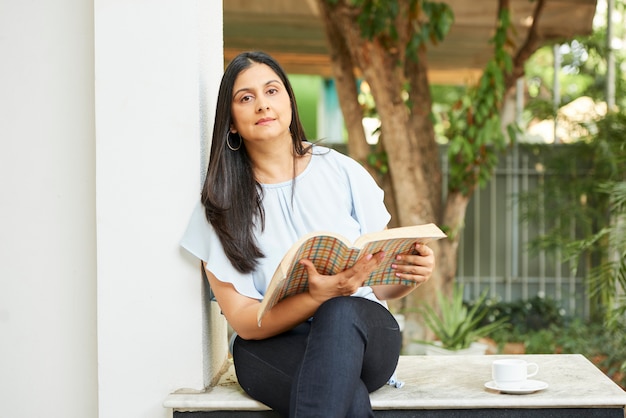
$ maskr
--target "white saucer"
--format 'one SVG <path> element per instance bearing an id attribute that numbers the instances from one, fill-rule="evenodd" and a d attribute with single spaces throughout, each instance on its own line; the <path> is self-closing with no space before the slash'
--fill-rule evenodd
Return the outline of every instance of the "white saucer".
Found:
<path id="1" fill-rule="evenodd" d="M 486 388 L 498 391 L 502 393 L 513 394 L 527 394 L 548 388 L 548 384 L 544 382 L 536 380 L 527 380 L 520 388 L 516 389 L 503 389 L 498 387 L 494 381 L 490 381 L 484 384 Z"/>

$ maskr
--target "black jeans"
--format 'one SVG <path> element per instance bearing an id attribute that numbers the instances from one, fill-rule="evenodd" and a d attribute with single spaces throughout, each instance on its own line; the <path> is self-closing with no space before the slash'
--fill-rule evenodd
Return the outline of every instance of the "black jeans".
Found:
<path id="1" fill-rule="evenodd" d="M 360 418 L 373 417 L 368 394 L 386 384 L 396 368 L 401 346 L 399 327 L 395 319 L 385 307 L 375 302 L 358 297 L 337 297 L 322 304 L 310 322 L 303 323 L 292 330 L 274 337 L 263 340 L 247 340 L 237 337 L 232 350 L 236 373 L 240 384 L 246 393 L 267 405 L 282 415 L 296 418 L 329 417 L 351 417 Z"/>

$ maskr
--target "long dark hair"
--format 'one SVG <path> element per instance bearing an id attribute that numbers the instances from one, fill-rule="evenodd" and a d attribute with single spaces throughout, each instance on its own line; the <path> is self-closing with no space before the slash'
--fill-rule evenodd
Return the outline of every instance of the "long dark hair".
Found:
<path id="1" fill-rule="evenodd" d="M 310 149 L 301 142 L 307 140 L 299 117 L 294 93 L 286 74 L 278 62 L 264 52 L 244 52 L 235 57 L 228 65 L 223 75 L 219 89 L 208 169 L 201 196 L 201 201 L 205 207 L 206 217 L 218 235 L 227 257 L 235 268 L 242 273 L 251 273 L 258 264 L 258 259 L 265 256 L 258 247 L 253 232 L 256 221 L 264 229 L 264 213 L 262 205 L 263 192 L 261 187 L 254 177 L 251 162 L 240 136 L 229 131 L 232 123 L 231 110 L 233 95 L 233 86 L 238 75 L 255 63 L 266 64 L 279 76 L 287 91 L 291 102 L 292 116 L 290 127 L 293 142 L 294 156 L 303 155 Z M 226 145 L 228 140 L 233 147 L 241 143 L 241 147 L 235 152 Z"/>

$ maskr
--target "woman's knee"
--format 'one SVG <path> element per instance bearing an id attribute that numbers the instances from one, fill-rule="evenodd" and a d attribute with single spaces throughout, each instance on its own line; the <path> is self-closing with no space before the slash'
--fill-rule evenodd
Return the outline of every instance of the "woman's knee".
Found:
<path id="1" fill-rule="evenodd" d="M 322 304 L 314 315 L 314 319 L 320 321 L 326 319 L 337 321 L 338 318 L 347 323 L 354 322 L 369 324 L 367 326 L 386 327 L 400 329 L 393 315 L 381 304 L 370 300 L 359 297 L 338 297 L 330 299 Z"/>
<path id="2" fill-rule="evenodd" d="M 328 300 L 319 307 L 314 316 L 316 318 L 321 318 L 328 315 L 335 317 L 339 316 L 347 318 L 358 316 L 358 300 L 354 297 L 345 296 L 343 297 L 336 297 Z"/>

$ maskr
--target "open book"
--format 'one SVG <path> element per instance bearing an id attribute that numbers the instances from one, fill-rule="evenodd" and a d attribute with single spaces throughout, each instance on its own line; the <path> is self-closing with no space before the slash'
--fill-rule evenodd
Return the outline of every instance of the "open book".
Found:
<path id="1" fill-rule="evenodd" d="M 426 244 L 431 241 L 447 237 L 435 224 L 427 224 L 387 229 L 382 231 L 362 235 L 351 244 L 345 237 L 329 232 L 316 232 L 305 235 L 300 239 L 289 249 L 276 269 L 260 307 L 257 318 L 260 327 L 262 317 L 279 301 L 289 296 L 307 291 L 308 287 L 307 272 L 305 267 L 298 262 L 303 259 L 309 259 L 315 266 L 318 272 L 323 275 L 331 275 L 336 274 L 352 266 L 362 256 L 384 251 L 385 257 L 365 282 L 363 286 L 390 284 L 414 285 L 414 282 L 401 279 L 395 275 L 391 266 L 395 261 L 396 254 L 407 253 L 414 253 L 414 246 L 416 242 Z"/>

